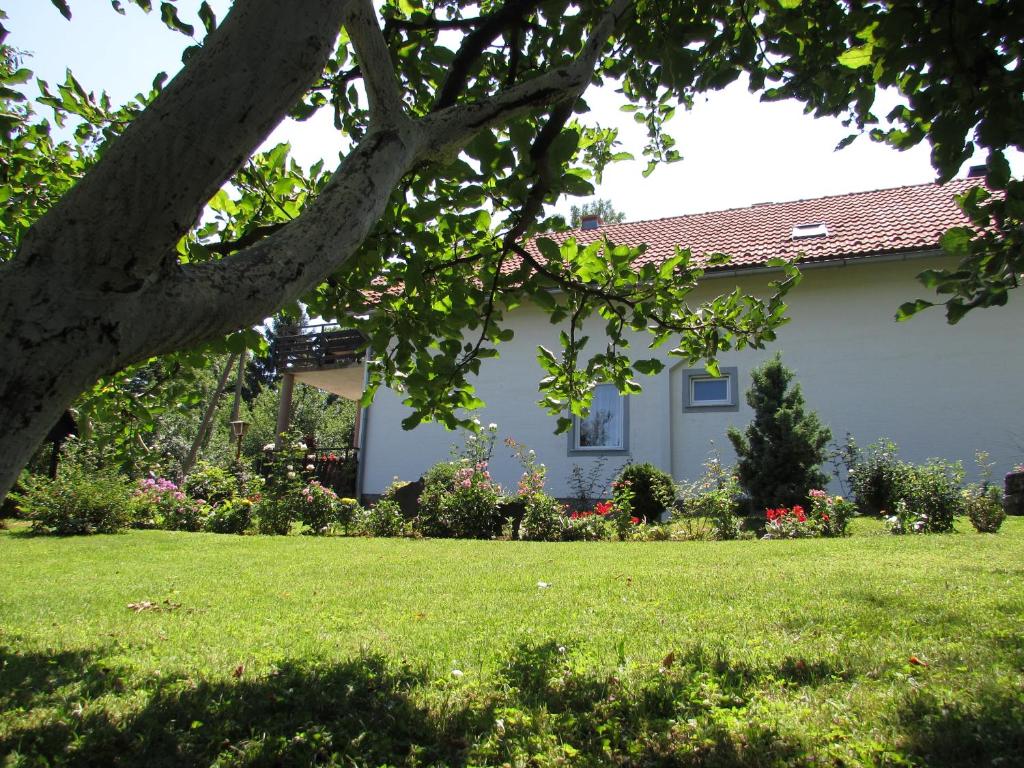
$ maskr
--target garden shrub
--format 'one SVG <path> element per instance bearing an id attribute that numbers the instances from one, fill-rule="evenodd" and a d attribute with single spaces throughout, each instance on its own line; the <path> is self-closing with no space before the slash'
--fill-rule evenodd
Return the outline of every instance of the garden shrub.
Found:
<path id="1" fill-rule="evenodd" d="M 205 462 L 199 462 L 194 470 L 185 479 L 183 483 L 183 490 L 193 499 L 197 501 L 202 500 L 211 506 L 234 497 L 238 492 L 238 480 L 232 473 L 224 469 Z"/>
<path id="2" fill-rule="evenodd" d="M 303 533 L 310 535 L 325 535 L 330 532 L 331 527 L 338 523 L 339 502 L 336 493 L 315 480 L 308 483 L 299 493 L 298 502 L 298 518 L 304 525 Z"/>
<path id="3" fill-rule="evenodd" d="M 898 502 L 904 502 L 910 515 L 921 523 L 918 527 L 924 532 L 947 532 L 953 530 L 954 516 L 966 513 L 966 504 L 961 488 L 963 469 L 961 463 L 932 458 L 919 466 L 898 459 L 896 445 L 890 441 L 881 441 L 868 448 L 865 458 L 851 472 L 851 481 L 858 507 L 865 513 L 895 515 Z"/>
<path id="4" fill-rule="evenodd" d="M 284 496 L 278 496 L 266 493 L 254 507 L 253 512 L 256 518 L 258 533 L 272 535 L 288 535 L 295 517 L 295 506 L 292 500 Z"/>
<path id="5" fill-rule="evenodd" d="M 131 527 L 140 529 L 163 528 L 168 517 L 173 518 L 178 507 L 191 505 L 191 501 L 173 481 L 162 477 L 140 479 L 133 494 L 133 510 Z"/>
<path id="6" fill-rule="evenodd" d="M 501 509 L 501 494 L 499 486 L 491 481 L 486 461 L 471 462 L 464 459 L 436 465 L 424 475 L 424 489 L 419 502 L 419 513 L 414 522 L 415 529 L 424 536 L 467 538 L 492 538 L 500 535 L 505 521 Z"/>
<path id="7" fill-rule="evenodd" d="M 713 450 L 704 465 L 704 472 L 700 478 L 692 483 L 681 485 L 679 490 L 680 508 L 674 517 L 678 519 L 687 519 L 706 518 L 710 524 L 714 539 L 719 540 L 733 540 L 738 538 L 742 529 L 742 521 L 739 516 L 741 492 L 738 481 L 733 471 L 724 467 L 717 450 Z M 692 523 L 687 529 L 692 531 L 695 527 Z"/>
<path id="8" fill-rule="evenodd" d="M 220 503 L 211 509 L 204 522 L 204 529 L 209 532 L 223 534 L 244 534 L 252 524 L 254 503 L 250 498 L 236 497 Z"/>
<path id="9" fill-rule="evenodd" d="M 989 461 L 990 455 L 985 451 L 976 451 L 975 459 L 980 475 L 980 483 L 971 486 L 963 491 L 965 511 L 976 531 L 980 533 L 997 533 L 1006 517 L 1003 489 L 991 483 L 994 462 Z"/>
<path id="10" fill-rule="evenodd" d="M 455 475 L 459 468 L 459 462 L 440 462 L 429 469 L 423 476 L 423 490 L 419 498 L 419 507 L 414 526 L 420 534 L 430 537 L 445 537 L 453 535 L 446 519 L 446 501 L 454 485 Z"/>
<path id="11" fill-rule="evenodd" d="M 160 529 L 177 531 L 196 532 L 203 530 L 212 508 L 204 499 L 191 500 L 187 499 L 184 503 L 166 509 L 159 523 Z"/>
<path id="12" fill-rule="evenodd" d="M 337 515 L 337 521 L 343 532 L 347 535 L 355 522 L 356 522 L 362 510 L 357 500 L 352 498 L 338 498 Z"/>
<path id="13" fill-rule="evenodd" d="M 675 500 L 675 486 L 672 477 L 667 473 L 649 463 L 627 464 L 621 471 L 616 479 L 619 484 L 626 482 L 630 484 L 633 495 L 630 505 L 630 516 L 652 523 L 659 522 L 662 514 L 666 509 L 672 510 Z"/>
<path id="14" fill-rule="evenodd" d="M 805 411 L 805 403 L 799 384 L 790 384 L 795 374 L 781 363 L 781 356 L 777 355 L 752 371 L 752 385 L 746 394 L 746 401 L 754 410 L 754 419 L 743 433 L 731 426 L 727 433 L 739 458 L 737 472 L 740 485 L 748 494 L 755 511 L 775 506 L 790 506 L 803 503 L 811 489 L 826 486 L 827 478 L 818 467 L 826 460 L 826 447 L 831 437 L 830 429 L 822 425 L 816 413 Z"/>
<path id="15" fill-rule="evenodd" d="M 856 508 L 854 504 L 840 496 L 831 496 L 826 491 L 818 489 L 812 489 L 809 494 L 810 506 L 810 515 L 819 527 L 822 537 L 839 537 L 847 535 L 847 531 L 850 519 L 856 515 Z"/>
<path id="16" fill-rule="evenodd" d="M 610 514 L 602 514 L 600 510 L 604 508 L 604 504 L 599 503 L 594 510 L 587 510 L 571 513 L 564 524 L 562 535 L 563 541 L 608 541 L 614 538 L 618 531 L 618 526 Z"/>
<path id="17" fill-rule="evenodd" d="M 874 515 L 895 511 L 895 503 L 901 497 L 906 466 L 898 457 L 898 449 L 895 443 L 890 440 L 884 439 L 870 445 L 850 470 L 849 477 L 851 486 L 857 506 L 861 513 Z"/>
<path id="18" fill-rule="evenodd" d="M 22 479 L 22 490 L 12 494 L 21 513 L 32 522 L 32 533 L 51 535 L 82 535 L 119 532 L 131 522 L 133 511 L 133 488 L 129 480 L 112 469 L 87 469 L 77 464 L 66 464 L 56 479 L 27 475 Z"/>
<path id="19" fill-rule="evenodd" d="M 980 533 L 996 533 L 1006 518 L 1006 514 L 1003 503 L 1003 492 L 998 486 L 990 485 L 984 485 L 975 489 L 970 489 L 964 493 L 964 499 L 967 515 L 976 531 Z"/>
<path id="20" fill-rule="evenodd" d="M 525 497 L 525 510 L 519 529 L 519 539 L 533 541 L 557 541 L 562 540 L 564 530 L 568 522 L 560 502 L 556 499 L 544 493 L 533 493 Z"/>
<path id="21" fill-rule="evenodd" d="M 398 504 L 392 500 L 381 500 L 363 513 L 360 527 L 366 535 L 381 537 L 395 537 L 403 535 L 405 531 L 405 522 Z"/>

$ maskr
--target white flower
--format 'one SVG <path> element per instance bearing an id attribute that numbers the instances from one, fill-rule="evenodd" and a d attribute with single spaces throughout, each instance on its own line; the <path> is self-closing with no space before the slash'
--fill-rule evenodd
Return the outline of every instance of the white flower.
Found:
<path id="1" fill-rule="evenodd" d="M 493 423 L 489 423 L 488 428 L 488 430 L 493 431 L 497 431 L 498 427 L 497 424 L 492 422 Z"/>
<path id="2" fill-rule="evenodd" d="M 274 443 L 268 443 L 263 446 L 262 450 L 265 451 L 270 451 L 274 450 L 275 446 Z"/>
<path id="3" fill-rule="evenodd" d="M 461 678 L 464 674 L 461 670 L 457 669 L 453 669 L 451 672 L 451 675 L 456 678 Z"/>
<path id="4" fill-rule="evenodd" d="M 287 478 L 289 479 L 293 479 L 296 477 L 296 473 L 293 471 L 291 471 L 287 473 Z"/>
<path id="5" fill-rule="evenodd" d="M 538 581 L 537 583 L 537 587 L 541 589 L 545 589 L 550 587 L 552 585 L 548 583 L 543 581 Z"/>
<path id="6" fill-rule="evenodd" d="M 479 426 L 481 423 L 479 419 L 480 418 L 474 417 L 471 422 Z"/>
<path id="7" fill-rule="evenodd" d="M 306 470 L 309 471 L 313 471 L 314 469 L 315 468 L 313 464 L 310 464 L 306 465 Z"/>

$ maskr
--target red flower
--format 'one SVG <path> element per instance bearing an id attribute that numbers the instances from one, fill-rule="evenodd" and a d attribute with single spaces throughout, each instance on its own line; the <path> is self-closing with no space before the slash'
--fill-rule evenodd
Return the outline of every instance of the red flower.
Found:
<path id="1" fill-rule="evenodd" d="M 823 514 L 823 516 L 822 516 L 824 521 L 829 521 L 829 517 L 827 514 Z"/>
<path id="2" fill-rule="evenodd" d="M 612 502 L 598 502 L 595 506 L 595 510 L 597 514 L 602 515 L 606 515 L 610 513 L 613 506 Z"/>
<path id="3" fill-rule="evenodd" d="M 635 517 L 631 517 L 630 520 L 632 524 L 636 525 L 640 523 L 641 522 L 639 518 Z"/>

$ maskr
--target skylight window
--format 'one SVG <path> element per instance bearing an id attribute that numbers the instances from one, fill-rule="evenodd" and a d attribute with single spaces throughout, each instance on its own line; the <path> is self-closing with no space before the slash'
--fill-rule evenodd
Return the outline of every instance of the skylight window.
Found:
<path id="1" fill-rule="evenodd" d="M 825 223 L 812 223 L 810 224 L 803 224 L 794 226 L 792 230 L 792 239 L 802 239 L 818 237 L 827 237 L 829 234 L 828 229 Z"/>

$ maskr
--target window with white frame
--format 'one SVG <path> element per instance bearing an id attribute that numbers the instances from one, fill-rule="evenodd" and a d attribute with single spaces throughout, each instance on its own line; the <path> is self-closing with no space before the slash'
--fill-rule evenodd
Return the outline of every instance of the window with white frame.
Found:
<path id="1" fill-rule="evenodd" d="M 684 372 L 683 381 L 683 402 L 684 410 L 738 410 L 738 403 L 736 387 L 737 371 L 735 367 L 721 367 L 719 376 L 711 376 L 705 369 L 692 369 Z"/>
<path id="2" fill-rule="evenodd" d="M 575 419 L 571 447 L 573 451 L 620 451 L 626 449 L 626 418 L 625 399 L 613 384 L 600 384 L 595 387 L 589 414 L 585 419 Z"/>

